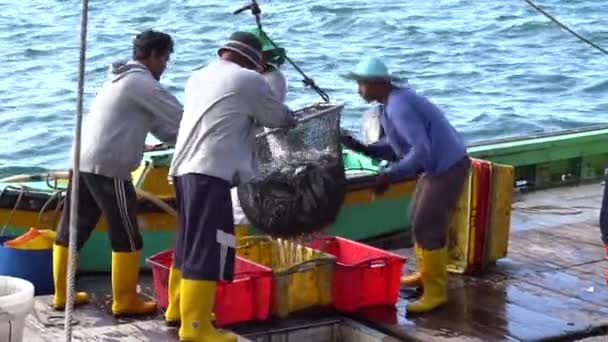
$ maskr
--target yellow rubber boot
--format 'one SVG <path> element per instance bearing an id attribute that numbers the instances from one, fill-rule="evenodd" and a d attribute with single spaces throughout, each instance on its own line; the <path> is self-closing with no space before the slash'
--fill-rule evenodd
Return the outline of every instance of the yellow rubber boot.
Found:
<path id="1" fill-rule="evenodd" d="M 53 309 L 61 311 L 65 309 L 66 297 L 66 288 L 68 260 L 68 248 L 54 244 L 53 247 L 53 272 L 54 286 Z M 74 299 L 74 305 L 81 305 L 89 302 L 89 295 L 85 292 L 76 292 Z"/>
<path id="2" fill-rule="evenodd" d="M 123 253 L 117 252 L 112 252 L 112 286 L 113 298 L 112 311 L 115 317 L 149 314 L 156 312 L 157 304 L 153 301 L 143 301 L 138 297 L 137 290 L 137 284 L 139 272 L 140 251 Z"/>
<path id="3" fill-rule="evenodd" d="M 181 272 L 180 270 L 173 267 L 171 267 L 169 272 L 168 289 L 168 305 L 167 309 L 165 313 L 165 320 L 168 326 L 179 326 L 180 322 L 180 309 L 179 305 L 180 299 L 180 294 Z"/>
<path id="4" fill-rule="evenodd" d="M 447 259 L 447 252 L 446 247 L 434 250 L 422 250 L 424 263 L 422 264 L 421 277 L 424 289 L 423 295 L 415 302 L 407 305 L 406 309 L 408 313 L 422 313 L 430 311 L 447 302 L 447 285 L 446 287 L 447 277 L 446 265 Z"/>
<path id="5" fill-rule="evenodd" d="M 180 270 L 173 267 L 171 267 L 169 272 L 168 289 L 168 305 L 167 309 L 165 313 L 165 320 L 167 325 L 173 327 L 177 327 L 181 324 L 180 309 L 180 294 L 181 272 Z M 215 322 L 215 314 L 211 312 L 211 320 Z"/>
<path id="6" fill-rule="evenodd" d="M 422 249 L 417 242 L 415 246 L 416 270 L 409 274 L 402 276 L 400 280 L 401 285 L 409 287 L 416 287 L 422 285 L 421 275 L 421 271 L 423 260 Z"/>
<path id="7" fill-rule="evenodd" d="M 182 279 L 180 289 L 180 302 L 181 324 L 179 332 L 180 341 L 197 342 L 209 341 L 218 342 L 237 342 L 237 336 L 230 333 L 215 329 L 211 323 L 211 315 L 215 297 L 216 283 L 209 281 L 202 281 L 187 279 Z"/>

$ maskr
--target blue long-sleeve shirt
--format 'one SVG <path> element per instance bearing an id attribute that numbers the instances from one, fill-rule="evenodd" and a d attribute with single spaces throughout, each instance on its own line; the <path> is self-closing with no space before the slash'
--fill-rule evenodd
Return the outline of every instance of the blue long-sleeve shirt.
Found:
<path id="1" fill-rule="evenodd" d="M 466 146 L 461 136 L 449 122 L 442 111 L 425 97 L 408 88 L 395 88 L 390 93 L 387 102 L 380 115 L 380 122 L 384 133 L 380 140 L 368 146 L 370 153 L 375 157 L 381 158 L 391 152 L 395 155 L 397 160 L 384 171 L 394 179 L 409 177 L 423 172 L 435 175 L 443 173 L 467 155 Z"/>

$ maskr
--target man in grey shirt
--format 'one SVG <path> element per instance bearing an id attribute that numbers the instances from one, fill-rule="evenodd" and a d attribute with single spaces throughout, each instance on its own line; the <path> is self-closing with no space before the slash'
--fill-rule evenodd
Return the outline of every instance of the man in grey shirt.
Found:
<path id="1" fill-rule="evenodd" d="M 273 93 L 268 83 L 259 73 L 263 68 L 261 64 L 261 44 L 253 34 L 237 31 L 218 52 L 219 58 L 192 74 L 186 85 L 184 111 L 172 164 L 169 173 L 174 182 L 180 218 L 173 261 L 169 277 L 169 289 L 175 289 L 179 286 L 179 291 L 169 291 L 169 304 L 165 317 L 168 322 L 182 321 L 179 332 L 180 340 L 189 341 L 237 341 L 236 336 L 216 330 L 211 323 L 211 313 L 213 306 L 217 281 L 230 281 L 233 277 L 235 250 L 234 224 L 230 189 L 253 178 L 256 171 L 254 144 L 256 123 L 268 127 L 283 127 L 293 125 L 295 121 L 290 110 Z"/>
<path id="2" fill-rule="evenodd" d="M 142 243 L 137 221 L 137 200 L 130 173 L 141 164 L 146 135 L 150 132 L 159 139 L 169 143 L 175 142 L 183 110 L 177 99 L 161 86 L 159 81 L 173 50 L 173 39 L 167 34 L 155 31 L 144 31 L 133 40 L 133 60 L 115 63 L 110 68 L 109 77 L 97 94 L 83 128 L 79 189 L 79 206 L 77 228 L 77 247 L 79 251 L 94 229 L 102 213 L 107 223 L 112 250 L 112 282 L 113 300 L 112 310 L 115 316 L 147 314 L 156 311 L 156 303 L 139 300 L 136 292 Z M 55 291 L 53 302 L 54 307 L 59 310 L 64 309 L 66 298 L 66 273 L 68 256 L 70 191 L 69 184 L 66 199 L 53 250 L 53 267 Z M 82 291 L 75 295 L 75 304 L 88 303 L 88 295 Z"/>

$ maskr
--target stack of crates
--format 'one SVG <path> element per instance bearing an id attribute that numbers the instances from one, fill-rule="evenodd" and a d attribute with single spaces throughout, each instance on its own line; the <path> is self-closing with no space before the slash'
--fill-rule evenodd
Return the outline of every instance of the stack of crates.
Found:
<path id="1" fill-rule="evenodd" d="M 353 241 L 338 237 L 327 237 L 313 241 L 307 245 L 293 243 L 300 257 L 287 260 L 280 250 L 277 241 L 267 236 L 246 236 L 237 239 L 234 280 L 227 282 L 218 282 L 214 310 L 216 317 L 215 324 L 220 327 L 250 321 L 263 321 L 270 317 L 285 318 L 296 312 L 312 309 L 332 308 L 344 312 L 353 312 L 363 307 L 395 305 L 399 294 L 399 279 L 405 258 L 401 256 Z M 173 250 L 166 250 L 150 257 L 146 261 L 153 271 L 155 294 L 161 308 L 166 309 L 168 301 L 168 287 L 169 269 L 172 262 Z"/>
<path id="2" fill-rule="evenodd" d="M 510 220 L 514 175 L 512 166 L 493 163 L 483 160 L 473 159 L 471 170 L 455 209 L 452 214 L 448 231 L 448 270 L 453 273 L 464 274 L 479 274 L 488 266 L 507 255 L 510 226 Z"/>

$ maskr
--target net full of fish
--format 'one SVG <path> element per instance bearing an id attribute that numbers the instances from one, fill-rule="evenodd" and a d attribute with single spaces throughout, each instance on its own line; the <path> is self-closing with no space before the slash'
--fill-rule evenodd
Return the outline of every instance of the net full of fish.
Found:
<path id="1" fill-rule="evenodd" d="M 304 119 L 294 130 L 280 131 L 257 137 L 255 150 L 258 163 L 258 176 L 252 181 L 238 187 L 238 196 L 244 213 L 254 227 L 273 237 L 289 238 L 320 231 L 334 222 L 343 202 L 346 189 L 346 182 L 342 160 L 339 132 L 339 115 L 341 107 L 322 105 L 303 108 L 297 117 Z M 306 120 L 307 115 L 313 118 Z"/>

